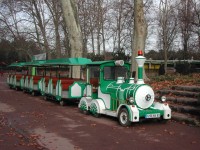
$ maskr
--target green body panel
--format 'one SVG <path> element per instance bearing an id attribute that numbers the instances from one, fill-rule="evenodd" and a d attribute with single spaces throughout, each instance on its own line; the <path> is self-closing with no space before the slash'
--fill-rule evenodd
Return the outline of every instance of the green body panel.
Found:
<path id="1" fill-rule="evenodd" d="M 29 80 L 29 86 L 28 88 L 29 92 L 32 92 L 33 90 L 33 84 L 30 84 L 31 83 L 33 83 L 33 76 L 31 76 Z"/>
<path id="2" fill-rule="evenodd" d="M 91 95 L 92 99 L 97 99 L 98 97 L 98 93 L 92 93 L 92 97 Z"/>
<path id="3" fill-rule="evenodd" d="M 23 89 L 24 85 L 24 76 L 22 76 L 22 78 L 20 80 L 20 88 Z"/>
<path id="4" fill-rule="evenodd" d="M 141 86 L 141 85 L 134 84 L 130 84 L 126 83 L 118 84 L 116 81 L 111 83 L 107 86 L 107 90 L 109 94 L 110 92 L 111 98 L 111 110 L 117 110 L 120 104 L 124 104 L 131 105 L 133 104 L 129 104 L 129 102 L 127 100 L 128 98 L 133 97 L 134 93 L 135 91 L 136 93 L 137 88 Z"/>
<path id="5" fill-rule="evenodd" d="M 34 67 L 32 67 L 32 75 L 35 76 L 36 74 L 36 68 Z"/>
<path id="6" fill-rule="evenodd" d="M 42 87 L 41 86 L 43 78 L 41 78 L 38 82 L 37 86 L 38 88 L 38 92 L 41 92 Z"/>
<path id="7" fill-rule="evenodd" d="M 130 108 L 132 106 L 127 105 L 123 105 L 127 108 L 129 115 L 129 120 L 133 120 L 133 117 L 131 112 L 132 112 Z"/>
<path id="8" fill-rule="evenodd" d="M 143 79 L 143 67 L 138 67 L 138 79 Z"/>
<path id="9" fill-rule="evenodd" d="M 107 87 L 110 83 L 115 82 L 117 81 L 115 80 L 105 80 L 104 78 L 105 74 L 104 76 L 104 70 L 103 72 L 104 67 L 113 67 L 115 66 L 115 62 L 114 64 L 115 61 L 103 61 L 103 62 L 100 66 L 100 84 L 101 82 L 100 86 L 102 93 L 110 93 L 107 91 Z M 130 70 L 130 65 L 129 63 L 125 63 L 124 66 L 125 68 L 126 66 L 127 70 Z M 128 78 L 130 78 L 130 71 L 128 74 Z"/>
<path id="10" fill-rule="evenodd" d="M 56 100 L 60 101 L 62 98 L 61 94 L 62 92 L 61 91 L 62 89 L 60 85 L 61 80 L 58 80 L 56 86 L 57 88 L 55 96 Z"/>

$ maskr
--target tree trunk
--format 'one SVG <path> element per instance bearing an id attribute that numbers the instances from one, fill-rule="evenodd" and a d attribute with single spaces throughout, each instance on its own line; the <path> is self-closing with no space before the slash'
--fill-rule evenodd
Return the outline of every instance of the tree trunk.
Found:
<path id="1" fill-rule="evenodd" d="M 147 35 L 147 24 L 144 15 L 143 5 L 143 1 L 141 0 L 134 0 L 134 30 L 133 47 L 131 59 L 132 67 L 131 65 L 131 70 L 132 72 L 136 72 L 135 77 L 137 80 L 137 65 L 135 61 L 135 57 L 137 56 L 137 52 L 138 50 L 142 50 L 144 53 L 145 47 L 145 43 Z M 143 70 L 144 76 L 143 74 L 144 80 L 145 80 L 149 79 L 146 76 L 144 71 Z"/>
<path id="2" fill-rule="evenodd" d="M 198 51 L 200 54 L 200 19 L 199 21 L 198 34 Z"/>
<path id="3" fill-rule="evenodd" d="M 82 57 L 82 53 L 83 43 L 81 31 L 80 25 L 78 20 L 77 7 L 77 6 L 74 0 L 61 0 L 62 8 L 66 25 L 68 29 L 69 34 L 69 38 L 71 49 L 71 57 Z M 73 77 L 75 78 L 79 78 L 80 76 L 80 67 L 78 66 L 74 67 L 73 68 Z"/>
<path id="4" fill-rule="evenodd" d="M 71 49 L 69 41 L 68 31 L 66 26 L 66 22 L 64 21 L 63 20 L 64 20 L 63 17 L 65 16 L 62 15 L 62 22 L 61 23 L 64 34 L 64 38 L 63 43 L 65 49 L 65 53 L 64 57 L 71 57 Z"/>
<path id="5" fill-rule="evenodd" d="M 61 45 L 60 40 L 59 25 L 60 20 L 61 14 L 60 16 L 59 7 L 60 9 L 58 2 L 56 2 L 53 0 L 52 1 L 52 10 L 49 4 L 49 6 L 48 6 L 50 10 L 51 13 L 53 17 L 53 20 L 55 28 L 56 44 L 56 56 L 57 58 L 61 58 Z M 50 3 L 46 2 L 47 4 L 47 5 Z"/>
<path id="6" fill-rule="evenodd" d="M 117 36 L 118 40 L 118 44 L 117 48 L 119 52 L 121 48 L 121 26 L 122 12 L 122 3 L 124 3 L 120 1 L 120 3 L 118 15 L 118 20 L 117 18 L 118 22 L 117 20 L 117 26 L 118 38 Z"/>
<path id="7" fill-rule="evenodd" d="M 104 27 L 103 24 L 103 18 L 102 21 L 102 35 L 103 49 L 103 53 L 105 59 L 106 48 L 105 43 Z"/>
<path id="8" fill-rule="evenodd" d="M 50 50 L 48 42 L 46 35 L 45 26 L 43 23 L 41 15 L 38 8 L 37 3 L 36 1 L 32 0 L 32 3 L 35 9 L 36 13 L 36 17 L 38 21 L 38 26 L 39 26 L 42 33 L 43 38 L 44 42 L 44 47 L 47 54 L 48 59 L 52 59 L 51 58 Z"/>
<path id="9" fill-rule="evenodd" d="M 97 51 L 100 56 L 101 51 L 100 53 L 100 36 L 101 24 L 100 19 L 101 11 L 101 7 L 100 0 L 98 0 L 97 10 L 98 8 L 97 13 L 97 23 L 96 21 L 97 25 Z"/>
<path id="10" fill-rule="evenodd" d="M 91 36 L 92 44 L 92 52 L 95 53 L 94 38 L 94 34 L 92 30 L 91 32 Z"/>

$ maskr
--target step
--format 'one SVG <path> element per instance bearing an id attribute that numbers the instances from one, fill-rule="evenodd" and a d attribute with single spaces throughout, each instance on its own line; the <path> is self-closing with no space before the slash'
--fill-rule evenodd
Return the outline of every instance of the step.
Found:
<path id="1" fill-rule="evenodd" d="M 200 126 L 200 119 L 197 118 L 193 116 L 188 114 L 184 114 L 176 112 L 173 112 L 172 115 L 172 119 L 176 121 L 183 122 L 188 123 L 186 124 L 191 124 L 196 126 Z"/>
<path id="2" fill-rule="evenodd" d="M 172 86 L 173 91 L 174 90 L 187 91 L 196 92 L 200 92 L 200 86 L 185 86 L 175 85 L 177 86 Z"/>
<path id="3" fill-rule="evenodd" d="M 181 103 L 185 105 L 190 105 L 197 106 L 198 105 L 199 106 L 200 105 L 200 101 L 196 98 L 182 97 L 169 97 L 171 96 L 167 97 L 167 101 L 169 101 L 175 103 Z"/>
<path id="4" fill-rule="evenodd" d="M 187 113 L 193 115 L 199 115 L 200 117 L 200 107 L 187 106 L 183 105 L 171 104 L 169 105 L 172 110 L 176 112 L 185 113 Z"/>
<path id="5" fill-rule="evenodd" d="M 161 90 L 156 93 L 158 93 L 162 95 L 167 95 L 171 94 L 174 95 L 187 97 L 194 98 L 199 98 L 200 94 L 200 93 L 196 92 L 184 91 L 173 90 L 169 90 L 165 89 L 166 90 Z"/>

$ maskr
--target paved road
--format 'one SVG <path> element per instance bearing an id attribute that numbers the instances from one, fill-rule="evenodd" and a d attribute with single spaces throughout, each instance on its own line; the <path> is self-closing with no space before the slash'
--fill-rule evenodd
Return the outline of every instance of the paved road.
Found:
<path id="1" fill-rule="evenodd" d="M 21 91 L 10 90 L 5 83 L 5 78 L 0 77 L 0 150 L 32 150 L 36 149 L 45 150 L 47 149 L 52 150 L 116 150 L 127 150 L 131 149 L 140 150 L 148 150 L 152 149 L 157 150 L 179 150 L 177 149 L 186 150 L 195 150 L 200 148 L 200 128 L 171 121 L 165 124 L 160 123 L 156 121 L 146 121 L 141 123 L 137 123 L 128 128 L 124 128 L 118 125 L 118 121 L 114 118 L 103 116 L 100 118 L 95 118 L 89 115 L 85 115 L 78 112 L 77 105 L 72 104 L 62 107 L 56 103 L 48 101 L 44 101 L 41 96 L 34 97 Z"/>

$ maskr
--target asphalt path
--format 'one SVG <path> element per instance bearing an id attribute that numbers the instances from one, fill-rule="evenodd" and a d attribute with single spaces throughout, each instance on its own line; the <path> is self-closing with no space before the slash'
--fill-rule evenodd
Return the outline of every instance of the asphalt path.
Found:
<path id="1" fill-rule="evenodd" d="M 62 107 L 58 103 L 50 101 L 46 101 L 40 96 L 32 96 L 32 95 L 11 89 L 7 86 L 5 77 L 0 77 L 0 150 L 32 150 L 36 149 L 45 150 L 111 150 L 152 150 L 150 149 L 159 150 L 197 150 L 200 146 L 200 127 L 190 126 L 186 124 L 173 121 L 169 121 L 166 123 L 161 123 L 157 121 L 145 121 L 138 123 L 133 123 L 130 127 L 126 128 L 120 126 L 116 118 L 102 116 L 99 118 L 92 117 L 94 116 L 82 114 L 78 111 L 77 104 L 68 103 L 66 106 Z"/>

